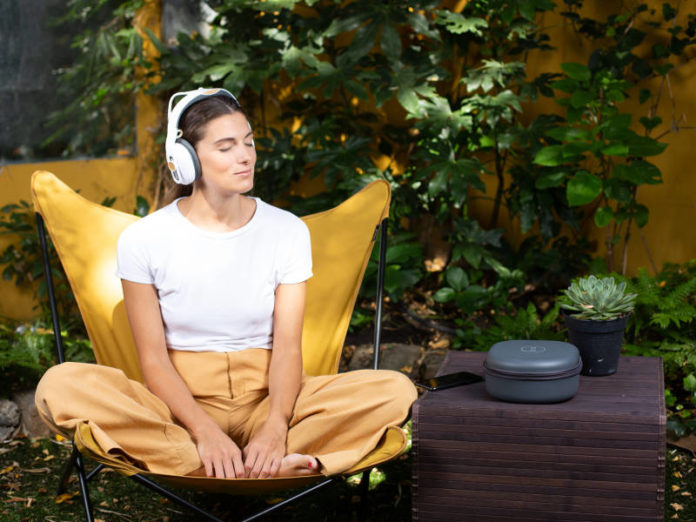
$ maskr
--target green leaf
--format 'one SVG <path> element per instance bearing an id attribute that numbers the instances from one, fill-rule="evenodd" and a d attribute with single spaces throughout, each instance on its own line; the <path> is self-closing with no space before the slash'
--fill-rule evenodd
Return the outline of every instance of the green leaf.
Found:
<path id="1" fill-rule="evenodd" d="M 602 180 L 596 176 L 584 171 L 580 171 L 568 182 L 566 194 L 570 206 L 579 206 L 587 204 L 593 201 L 602 191 Z"/>
<path id="2" fill-rule="evenodd" d="M 622 179 L 624 179 L 636 185 L 647 184 L 658 184 L 662 182 L 661 172 L 658 167 L 644 160 L 636 160 L 629 164 L 619 164 L 614 167 L 614 175 Z"/>
<path id="3" fill-rule="evenodd" d="M 576 90 L 572 95 L 570 99 L 571 106 L 575 108 L 580 108 L 584 107 L 590 103 L 594 98 L 590 93 L 584 90 Z"/>
<path id="4" fill-rule="evenodd" d="M 623 204 L 630 204 L 632 200 L 632 192 L 630 183 L 617 177 L 612 177 L 605 183 L 604 192 L 607 197 L 615 200 Z"/>
<path id="5" fill-rule="evenodd" d="M 165 54 L 169 53 L 169 49 L 167 47 L 155 34 L 150 28 L 144 28 L 145 32 L 157 50 L 161 54 Z"/>
<path id="6" fill-rule="evenodd" d="M 139 195 L 136 198 L 136 207 L 133 213 L 138 216 L 142 217 L 146 216 L 149 212 L 150 208 L 149 202 L 143 196 Z"/>
<path id="7" fill-rule="evenodd" d="M 650 118 L 644 116 L 639 119 L 640 123 L 649 131 L 653 129 L 663 122 L 661 117 L 657 116 Z"/>
<path id="8" fill-rule="evenodd" d="M 323 36 L 327 38 L 332 38 L 342 33 L 353 31 L 359 27 L 366 18 L 365 12 L 351 17 L 339 17 L 335 18 L 325 32 Z"/>
<path id="9" fill-rule="evenodd" d="M 568 77 L 574 80 L 583 82 L 587 81 L 591 78 L 591 74 L 589 68 L 585 65 L 578 63 L 571 62 L 561 64 L 562 69 L 568 76 Z"/>
<path id="10" fill-rule="evenodd" d="M 610 223 L 614 216 L 613 210 L 609 207 L 601 207 L 597 209 L 594 215 L 594 221 L 597 226 L 601 228 L 606 226 Z"/>
<path id="11" fill-rule="evenodd" d="M 666 63 L 661 65 L 655 66 L 655 70 L 659 75 L 664 76 L 674 68 L 674 64 L 668 63 Z"/>
<path id="12" fill-rule="evenodd" d="M 536 13 L 534 0 L 518 0 L 518 6 L 520 14 L 522 17 L 529 21 L 534 21 L 535 15 Z"/>
<path id="13" fill-rule="evenodd" d="M 535 188 L 541 190 L 547 189 L 548 188 L 561 186 L 565 180 L 567 176 L 567 172 L 553 172 L 551 173 L 547 173 L 538 178 L 535 182 Z"/>
<path id="14" fill-rule="evenodd" d="M 590 131 L 570 126 L 565 126 L 563 127 L 556 127 L 547 131 L 546 135 L 560 141 L 584 141 L 593 139 Z"/>
<path id="15" fill-rule="evenodd" d="M 440 289 L 433 295 L 433 299 L 438 302 L 442 302 L 442 303 L 450 301 L 454 298 L 456 293 L 454 289 L 446 287 Z"/>
<path id="16" fill-rule="evenodd" d="M 661 154 L 667 146 L 667 144 L 659 142 L 653 138 L 641 136 L 636 136 L 628 142 L 629 150 L 629 154 L 633 156 L 651 156 Z"/>
<path id="17" fill-rule="evenodd" d="M 386 260 L 387 264 L 404 264 L 413 259 L 418 259 L 421 254 L 421 248 L 420 244 L 414 243 L 404 243 L 393 245 L 388 247 L 386 255 Z"/>
<path id="18" fill-rule="evenodd" d="M 488 22 L 482 18 L 474 17 L 468 17 L 460 13 L 456 13 L 448 10 L 437 10 L 436 13 L 437 14 L 436 23 L 440 25 L 444 25 L 447 31 L 454 34 L 470 33 L 476 36 L 483 36 L 483 30 L 488 27 Z"/>
<path id="19" fill-rule="evenodd" d="M 696 391 L 696 377 L 693 373 L 689 373 L 683 380 L 683 385 L 685 390 L 690 391 Z"/>
<path id="20" fill-rule="evenodd" d="M 398 90 L 397 94 L 397 98 L 400 103 L 406 111 L 413 115 L 417 115 L 419 111 L 419 99 L 413 88 L 409 87 L 403 87 Z"/>
<path id="21" fill-rule="evenodd" d="M 551 145 L 543 148 L 537 153 L 533 161 L 535 164 L 545 166 L 557 166 L 564 163 L 564 145 Z"/>
<path id="22" fill-rule="evenodd" d="M 344 85 L 349 92 L 358 98 L 364 100 L 368 100 L 368 93 L 364 86 L 356 81 L 351 79 L 345 81 Z"/>
<path id="23" fill-rule="evenodd" d="M 483 148 L 492 147 L 496 145 L 496 141 L 495 140 L 492 136 L 487 135 L 481 137 L 479 143 L 480 147 Z"/>
<path id="24" fill-rule="evenodd" d="M 394 61 L 398 59 L 402 51 L 402 45 L 400 36 L 394 25 L 388 21 L 382 26 L 381 41 L 381 48 L 383 52 L 390 60 Z"/>
<path id="25" fill-rule="evenodd" d="M 632 119 L 632 114 L 618 114 L 605 118 L 603 122 L 596 128 L 596 132 L 602 132 L 607 139 L 614 139 L 627 138 L 630 136 L 635 136 L 635 133 L 629 132 Z"/>
<path id="26" fill-rule="evenodd" d="M 197 74 L 196 76 L 205 78 L 207 75 L 211 81 L 216 82 L 223 78 L 228 74 L 234 69 L 236 68 L 236 64 L 230 61 L 230 62 L 215 65 Z"/>
<path id="27" fill-rule="evenodd" d="M 486 289 L 479 285 L 472 285 L 467 288 L 456 296 L 456 300 L 457 306 L 467 313 L 471 313 L 481 306 L 478 301 L 486 297 Z"/>
<path id="28" fill-rule="evenodd" d="M 625 100 L 625 96 L 623 92 L 619 89 L 610 89 L 606 91 L 605 96 L 607 100 L 617 103 L 619 103 Z"/>
<path id="29" fill-rule="evenodd" d="M 573 124 L 581 120 L 585 110 L 584 108 L 576 108 L 568 107 L 566 113 L 566 118 L 569 124 Z"/>
<path id="30" fill-rule="evenodd" d="M 577 81 L 570 78 L 564 78 L 559 80 L 558 80 L 551 83 L 551 87 L 564 92 L 571 94 L 575 92 L 579 88 L 579 84 Z"/>
<path id="31" fill-rule="evenodd" d="M 378 28 L 377 23 L 370 23 L 357 31 L 349 47 L 339 56 L 340 62 L 337 60 L 337 66 L 340 63 L 340 68 L 346 68 L 353 64 L 357 63 L 361 58 L 369 53 L 373 46 L 376 39 Z"/>
<path id="32" fill-rule="evenodd" d="M 428 192 L 431 197 L 435 197 L 440 195 L 447 189 L 448 181 L 448 172 L 444 169 L 438 171 L 428 184 Z"/>
<path id="33" fill-rule="evenodd" d="M 467 286 L 469 285 L 469 280 L 467 275 L 465 271 L 460 267 L 450 267 L 447 271 L 445 276 L 448 284 L 457 291 L 461 291 Z"/>
<path id="34" fill-rule="evenodd" d="M 649 216 L 649 209 L 643 205 L 637 204 L 634 215 L 637 226 L 641 228 L 648 224 Z"/>
<path id="35" fill-rule="evenodd" d="M 620 143 L 613 143 L 606 146 L 601 149 L 601 153 L 605 155 L 612 156 L 625 156 L 629 153 L 629 148 L 627 145 Z"/>
<path id="36" fill-rule="evenodd" d="M 460 251 L 461 255 L 469 264 L 475 268 L 478 268 L 480 265 L 482 257 L 482 247 L 478 245 L 470 244 L 461 246 Z"/>

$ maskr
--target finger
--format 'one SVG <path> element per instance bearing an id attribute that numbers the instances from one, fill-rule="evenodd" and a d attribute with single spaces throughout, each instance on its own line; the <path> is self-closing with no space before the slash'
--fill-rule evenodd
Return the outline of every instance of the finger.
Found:
<path id="1" fill-rule="evenodd" d="M 231 458 L 225 458 L 223 461 L 224 468 L 225 478 L 236 478 L 236 473 L 234 468 L 233 457 Z"/>
<path id="2" fill-rule="evenodd" d="M 245 449 L 246 455 L 243 460 L 244 467 L 245 471 L 247 477 L 253 478 L 252 473 L 257 460 L 258 460 L 259 456 L 258 452 L 253 448 L 250 449 L 248 445 Z"/>
<path id="3" fill-rule="evenodd" d="M 271 454 L 267 456 L 262 469 L 259 476 L 263 478 L 267 478 L 272 476 L 272 470 L 274 466 L 277 459 L 276 455 Z"/>
<path id="4" fill-rule="evenodd" d="M 216 478 L 225 478 L 225 471 L 223 461 L 216 459 L 213 463 L 214 471 L 214 475 L 212 475 Z"/>
<path id="5" fill-rule="evenodd" d="M 250 478 L 258 478 L 259 474 L 261 471 L 266 457 L 263 453 L 256 451 L 252 450 L 250 453 L 250 457 L 245 462 L 245 467 L 247 470 L 247 476 Z"/>
<path id="6" fill-rule="evenodd" d="M 234 469 L 236 479 L 237 478 L 244 478 L 248 476 L 246 472 L 244 463 L 242 459 L 242 454 L 240 451 L 236 451 L 232 457 L 232 462 Z"/>
<path id="7" fill-rule="evenodd" d="M 269 471 L 269 477 L 273 477 L 277 475 L 279 471 L 282 459 L 281 458 L 277 458 L 272 461 Z"/>
<path id="8" fill-rule="evenodd" d="M 268 460 L 268 455 L 261 455 L 257 457 L 257 458 L 250 475 L 251 478 L 258 478 L 263 475 L 263 473 L 266 467 L 266 463 Z"/>
<path id="9" fill-rule="evenodd" d="M 208 477 L 212 477 L 213 475 L 213 466 L 210 460 L 209 459 L 205 459 L 204 461 L 203 459 L 203 464 L 205 471 L 206 476 Z"/>

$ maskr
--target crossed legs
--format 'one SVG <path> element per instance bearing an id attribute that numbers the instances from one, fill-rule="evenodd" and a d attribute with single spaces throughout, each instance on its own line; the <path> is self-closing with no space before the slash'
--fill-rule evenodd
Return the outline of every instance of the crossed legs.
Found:
<path id="1" fill-rule="evenodd" d="M 103 366 L 74 363 L 66 363 L 50 368 L 37 387 L 36 402 L 40 415 L 53 430 L 69 437 L 79 422 L 87 421 L 96 440 L 105 451 L 122 455 L 152 472 L 183 475 L 202 467 L 195 445 L 188 432 L 174 420 L 165 404 L 140 383 L 130 380 L 119 370 Z M 323 474 L 330 475 L 349 469 L 373 449 L 389 426 L 398 426 L 407 418 L 410 406 L 417 396 L 410 380 L 398 372 L 362 370 L 337 375 L 305 377 L 290 421 L 287 439 L 287 454 L 281 467 L 281 475 L 297 475 L 317 472 L 308 465 L 317 461 Z M 174 354 L 172 360 L 199 403 L 240 447 L 244 447 L 266 418 L 268 412 L 267 375 L 268 351 L 255 349 L 227 354 L 196 353 Z M 195 357 L 196 365 L 191 365 L 191 357 Z"/>

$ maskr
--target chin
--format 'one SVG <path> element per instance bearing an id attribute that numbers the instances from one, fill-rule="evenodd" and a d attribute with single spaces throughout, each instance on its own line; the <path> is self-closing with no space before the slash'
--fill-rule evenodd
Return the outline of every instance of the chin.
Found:
<path id="1" fill-rule="evenodd" d="M 236 179 L 228 180 L 223 184 L 220 185 L 220 188 L 224 191 L 230 193 L 235 193 L 244 194 L 248 192 L 254 188 L 254 184 L 253 176 L 245 179 Z"/>
<path id="2" fill-rule="evenodd" d="M 242 192 L 242 194 L 245 194 L 251 191 L 254 187 L 254 182 L 253 175 L 252 175 L 250 180 L 249 181 L 246 185 L 246 187 Z"/>

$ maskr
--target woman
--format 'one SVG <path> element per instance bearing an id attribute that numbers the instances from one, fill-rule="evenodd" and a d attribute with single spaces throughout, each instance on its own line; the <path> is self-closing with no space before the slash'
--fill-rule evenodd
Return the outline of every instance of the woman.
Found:
<path id="1" fill-rule="evenodd" d="M 311 275 L 310 235 L 304 223 L 292 214 L 245 195 L 253 187 L 256 154 L 251 127 L 236 99 L 225 90 L 191 91 L 170 111 L 166 153 L 175 181 L 193 182 L 190 193 L 125 229 L 118 244 L 118 274 L 122 281 L 124 300 L 146 387 L 128 379 L 117 369 L 66 363 L 48 371 L 37 390 L 37 404 L 42 417 L 56 430 L 69 434 L 79 420 L 88 420 L 96 439 L 105 450 L 122 455 L 155 472 L 177 474 L 203 474 L 220 478 L 291 476 L 320 472 L 329 475 L 348 469 L 374 448 L 387 427 L 403 422 L 417 393 L 409 380 L 398 372 L 368 370 L 330 376 L 307 377 L 302 374 L 301 343 L 306 281 Z M 89 374 L 93 390 L 88 396 L 74 374 Z"/>

